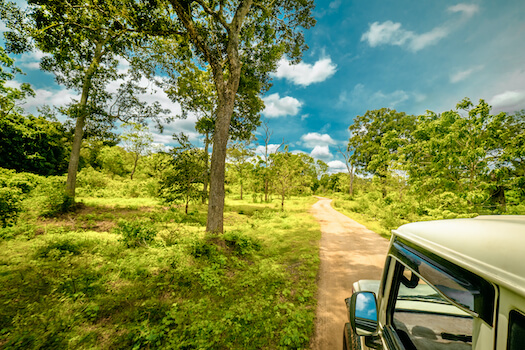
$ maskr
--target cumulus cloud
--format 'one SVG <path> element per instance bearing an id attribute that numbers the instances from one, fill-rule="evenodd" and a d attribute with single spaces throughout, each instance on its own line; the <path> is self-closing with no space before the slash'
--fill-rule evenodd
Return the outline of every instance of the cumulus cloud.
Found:
<path id="1" fill-rule="evenodd" d="M 450 82 L 452 83 L 456 83 L 464 80 L 470 76 L 470 75 L 483 69 L 484 67 L 483 65 L 479 65 L 465 70 L 459 71 L 456 72 L 450 75 Z"/>
<path id="2" fill-rule="evenodd" d="M 388 20 L 382 23 L 376 21 L 370 25 L 368 31 L 361 36 L 361 41 L 367 42 L 372 48 L 381 45 L 388 45 L 401 46 L 405 47 L 411 51 L 416 52 L 424 48 L 435 44 L 450 34 L 454 30 L 457 25 L 458 21 L 450 21 L 434 28 L 427 32 L 419 34 L 409 30 L 402 28 L 402 24 Z M 462 20 L 467 20 L 480 10 L 477 5 L 465 4 L 459 4 L 448 8 L 448 12 L 462 14 Z"/>
<path id="3" fill-rule="evenodd" d="M 277 70 L 273 75 L 278 78 L 283 78 L 297 85 L 305 86 L 324 81 L 334 75 L 337 70 L 337 66 L 332 62 L 331 58 L 324 58 L 319 60 L 315 63 L 313 65 L 302 62 L 293 66 L 285 57 L 279 61 Z"/>
<path id="4" fill-rule="evenodd" d="M 496 95 L 490 100 L 490 104 L 492 105 L 494 109 L 499 110 L 503 110 L 511 112 L 518 110 L 525 109 L 525 91 L 506 91 Z"/>
<path id="5" fill-rule="evenodd" d="M 383 45 L 405 46 L 411 51 L 416 52 L 428 46 L 436 43 L 449 34 L 450 30 L 445 27 L 437 27 L 426 33 L 421 34 L 417 34 L 411 31 L 403 29 L 401 23 L 395 23 L 390 20 L 382 23 L 375 22 L 370 25 L 369 30 L 362 35 L 361 41 L 366 41 L 372 47 Z"/>
<path id="6" fill-rule="evenodd" d="M 327 145 L 316 145 L 312 151 L 311 150 L 310 156 L 316 159 L 321 159 L 319 160 L 327 161 L 331 160 L 334 156 L 330 153 L 329 146 Z"/>
<path id="7" fill-rule="evenodd" d="M 268 154 L 270 154 L 274 153 L 278 150 L 281 145 L 279 144 L 268 144 Z M 257 146 L 255 151 L 256 155 L 258 155 L 262 157 L 264 157 L 265 153 L 265 147 L 261 145 Z"/>
<path id="8" fill-rule="evenodd" d="M 327 163 L 328 167 L 329 167 L 328 172 L 333 174 L 335 173 L 344 172 L 348 172 L 346 166 L 342 161 L 338 160 L 334 160 Z"/>
<path id="9" fill-rule="evenodd" d="M 306 147 L 312 147 L 327 145 L 335 145 L 337 142 L 331 138 L 331 136 L 327 134 L 321 134 L 316 132 L 312 132 L 301 136 L 301 140 Z"/>
<path id="10" fill-rule="evenodd" d="M 282 98 L 280 96 L 277 92 L 273 94 L 263 98 L 265 104 L 265 108 L 262 113 L 269 118 L 274 118 L 286 116 L 294 116 L 298 114 L 301 107 L 302 107 L 302 103 L 298 100 L 292 97 L 286 96 Z"/>

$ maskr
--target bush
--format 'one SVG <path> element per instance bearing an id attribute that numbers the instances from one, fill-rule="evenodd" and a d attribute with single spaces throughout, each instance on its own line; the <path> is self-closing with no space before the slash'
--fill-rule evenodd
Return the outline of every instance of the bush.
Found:
<path id="1" fill-rule="evenodd" d="M 261 245 L 260 241 L 256 239 L 243 234 L 238 231 L 231 231 L 233 232 L 228 232 L 224 234 L 224 238 L 226 245 L 232 249 L 236 254 L 241 255 L 247 255 L 252 253 L 261 249 Z"/>
<path id="2" fill-rule="evenodd" d="M 21 210 L 21 189 L 5 187 L 0 189 L 0 221 L 3 228 L 15 224 Z"/>
<path id="3" fill-rule="evenodd" d="M 133 247 L 146 246 L 155 239 L 157 233 L 155 229 L 149 221 L 144 220 L 136 221 L 132 221 L 120 220 L 117 224 L 117 228 L 114 229 L 114 232 L 123 236 L 122 240 L 125 245 L 129 248 Z"/>
<path id="4" fill-rule="evenodd" d="M 47 217 L 53 217 L 70 211 L 74 206 L 74 198 L 65 193 L 65 181 L 64 177 L 48 177 L 37 189 L 38 202 L 40 202 L 40 216 Z"/>

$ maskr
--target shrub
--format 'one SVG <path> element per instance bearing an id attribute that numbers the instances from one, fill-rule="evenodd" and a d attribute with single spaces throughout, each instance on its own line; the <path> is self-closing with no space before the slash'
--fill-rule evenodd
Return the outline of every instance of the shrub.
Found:
<path id="1" fill-rule="evenodd" d="M 0 221 L 3 228 L 11 225 L 15 223 L 21 210 L 21 189 L 5 187 L 0 189 Z"/>
<path id="2" fill-rule="evenodd" d="M 70 211 L 74 206 L 74 198 L 65 193 L 65 179 L 62 177 L 48 177 L 37 189 L 37 196 L 39 196 L 36 202 L 40 202 L 40 216 L 47 217 L 53 217 Z"/>
<path id="3" fill-rule="evenodd" d="M 241 255 L 247 255 L 252 253 L 261 249 L 261 245 L 260 241 L 254 238 L 248 236 L 238 231 L 232 231 L 224 234 L 224 238 L 226 245 L 232 249 L 236 254 Z"/>
<path id="4" fill-rule="evenodd" d="M 114 230 L 117 234 L 121 234 L 123 243 L 129 248 L 133 247 L 146 246 L 155 239 L 157 233 L 155 229 L 150 222 L 145 220 L 130 221 L 122 220 L 118 220 L 117 226 Z"/>

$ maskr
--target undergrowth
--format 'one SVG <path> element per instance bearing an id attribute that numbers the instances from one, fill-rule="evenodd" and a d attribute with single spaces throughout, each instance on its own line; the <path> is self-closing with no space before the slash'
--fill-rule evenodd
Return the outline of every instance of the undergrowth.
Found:
<path id="1" fill-rule="evenodd" d="M 65 214 L 53 219 L 38 219 L 2 229 L 0 236 L 0 328 L 0 348 L 6 349 L 307 349 L 313 329 L 316 301 L 316 277 L 319 263 L 318 246 L 320 235 L 318 224 L 306 213 L 312 199 L 295 199 L 288 202 L 288 208 L 284 213 L 274 204 L 255 204 L 242 201 L 228 201 L 225 216 L 225 234 L 218 237 L 204 233 L 205 207 L 199 206 L 187 215 L 180 209 L 151 205 L 147 207 L 115 201 L 111 207 L 86 198 L 82 212 Z"/>

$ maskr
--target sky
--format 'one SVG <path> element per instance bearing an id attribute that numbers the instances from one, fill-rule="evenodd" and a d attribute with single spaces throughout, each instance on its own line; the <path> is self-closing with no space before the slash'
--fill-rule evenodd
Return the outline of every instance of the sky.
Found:
<path id="1" fill-rule="evenodd" d="M 350 135 L 348 129 L 355 117 L 368 111 L 385 107 L 416 115 L 422 114 L 429 110 L 439 113 L 454 109 L 457 103 L 467 96 L 476 104 L 482 98 L 493 107 L 492 112 L 513 112 L 525 108 L 525 4 L 524 0 L 482 1 L 463 2 L 444 0 L 397 1 L 391 2 L 376 0 L 317 0 L 314 15 L 318 24 L 304 33 L 309 50 L 305 52 L 301 63 L 292 66 L 286 59 L 280 61 L 277 71 L 272 73 L 273 85 L 263 99 L 266 105 L 260 120 L 267 122 L 272 133 L 271 142 L 275 147 L 284 141 L 292 152 L 303 152 L 330 165 L 330 172 L 346 171 L 343 158 L 337 151 L 345 149 Z M 18 57 L 16 63 L 27 75 L 17 77 L 15 84 L 26 80 L 33 85 L 37 95 L 23 106 L 31 113 L 40 105 L 47 104 L 58 106 L 68 103 L 75 94 L 54 83 L 53 76 L 39 71 L 38 62 L 42 55 L 37 52 Z M 153 130 L 156 143 L 173 144 L 171 135 L 182 131 L 188 134 L 194 143 L 199 144 L 199 135 L 194 131 L 195 116 L 184 120 L 177 120 L 166 127 L 162 135 Z M 157 100 L 176 114 L 181 108 L 172 103 L 163 92 L 158 90 L 143 97 L 151 101 Z M 262 131 L 259 127 L 256 133 L 262 143 Z"/>

